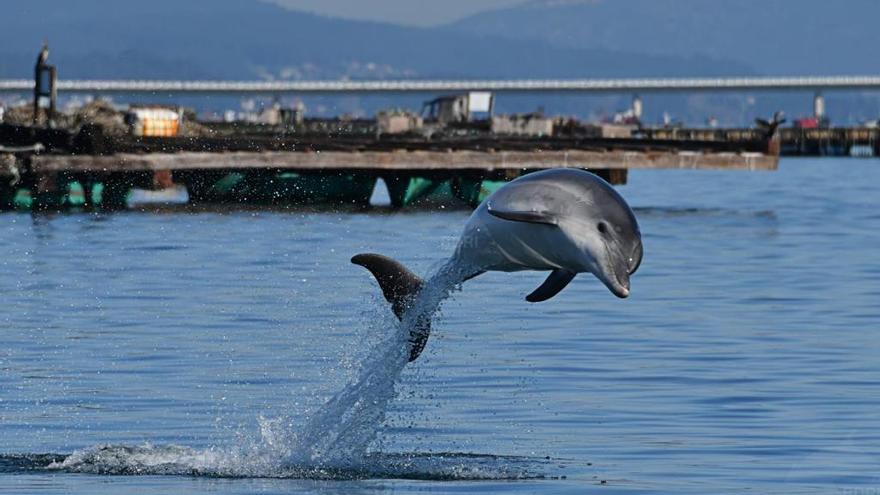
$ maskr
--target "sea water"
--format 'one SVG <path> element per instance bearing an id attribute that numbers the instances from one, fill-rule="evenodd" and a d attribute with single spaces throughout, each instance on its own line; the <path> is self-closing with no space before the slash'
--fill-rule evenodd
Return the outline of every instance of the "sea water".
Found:
<path id="1" fill-rule="evenodd" d="M 405 334 L 367 271 L 348 262 L 353 253 L 376 252 L 395 257 L 425 276 L 437 272 L 454 249 L 469 212 L 439 211 L 348 213 L 287 211 L 137 212 L 106 214 L 0 215 L 2 309 L 0 320 L 0 493 L 277 493 L 322 492 L 551 493 L 620 492 L 880 493 L 880 200 L 877 192 L 880 164 L 872 159 L 784 160 L 779 172 L 635 171 L 620 191 L 635 208 L 644 236 L 645 260 L 632 281 L 631 299 L 618 300 L 597 281 L 582 275 L 552 301 L 532 306 L 522 299 L 546 278 L 539 273 L 491 273 L 468 282 L 441 304 L 426 351 L 417 362 L 406 365 Z"/>

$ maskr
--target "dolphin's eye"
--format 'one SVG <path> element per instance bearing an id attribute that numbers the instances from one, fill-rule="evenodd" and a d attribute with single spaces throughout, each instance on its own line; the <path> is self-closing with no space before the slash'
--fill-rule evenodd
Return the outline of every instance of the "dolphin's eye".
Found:
<path id="1" fill-rule="evenodd" d="M 608 229 L 608 227 L 606 223 L 604 222 L 599 222 L 597 226 L 598 229 L 600 233 L 604 234 L 607 233 Z"/>

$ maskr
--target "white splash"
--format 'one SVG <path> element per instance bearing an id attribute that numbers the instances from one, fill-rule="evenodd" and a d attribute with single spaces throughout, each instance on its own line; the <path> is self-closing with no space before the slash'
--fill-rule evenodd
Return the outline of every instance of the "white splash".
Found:
<path id="1" fill-rule="evenodd" d="M 415 327 L 419 321 L 433 316 L 441 304 L 470 272 L 464 266 L 451 262 L 441 267 L 428 281 L 416 299 L 404 315 L 401 322 L 389 336 L 373 348 L 357 378 L 327 403 L 306 426 L 296 440 L 296 446 L 287 460 L 290 464 L 340 468 L 353 468 L 362 464 L 370 445 L 375 439 L 384 420 L 388 405 L 396 394 L 395 386 L 404 368 L 408 362 L 410 329 Z"/>
<path id="2" fill-rule="evenodd" d="M 397 456 L 369 452 L 370 445 L 374 442 L 384 421 L 389 404 L 396 396 L 395 386 L 408 360 L 410 331 L 420 319 L 433 317 L 442 302 L 474 271 L 452 260 L 442 267 L 428 280 L 411 307 L 389 335 L 373 347 L 354 380 L 328 402 L 299 429 L 292 418 L 268 419 L 260 418 L 260 439 L 250 446 L 238 446 L 234 448 L 201 450 L 177 446 L 99 446 L 77 452 L 50 468 L 68 471 L 113 474 L 187 474 L 241 477 L 281 476 L 288 477 L 334 477 L 342 473 L 357 476 L 361 473 L 381 472 L 389 474 L 418 472 L 411 461 Z M 434 469 L 436 475 L 447 477 L 491 477 L 491 468 L 485 473 L 470 471 L 466 465 L 450 464 L 455 458 L 441 461 L 439 465 L 423 456 L 415 456 L 420 460 L 419 467 Z"/>

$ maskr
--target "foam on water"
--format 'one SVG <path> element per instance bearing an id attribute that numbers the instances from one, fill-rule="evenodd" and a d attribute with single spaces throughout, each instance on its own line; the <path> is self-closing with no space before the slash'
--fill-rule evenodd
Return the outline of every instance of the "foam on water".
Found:
<path id="1" fill-rule="evenodd" d="M 468 454 L 385 454 L 368 451 L 384 421 L 388 406 L 396 394 L 395 386 L 408 360 L 410 331 L 420 320 L 434 315 L 442 302 L 473 270 L 455 261 L 450 261 L 441 267 L 428 281 L 399 324 L 371 350 L 353 381 L 300 426 L 294 418 L 260 419 L 260 438 L 248 445 L 240 445 L 230 448 L 195 449 L 182 446 L 127 446 L 102 445 L 79 451 L 63 459 L 53 459 L 47 469 L 98 474 L 138 474 L 200 475 L 230 477 L 279 477 L 344 479 L 376 476 L 437 479 L 516 479 L 539 477 L 526 467 L 538 462 L 530 459 Z"/>
<path id="2" fill-rule="evenodd" d="M 52 454 L 8 456 L 0 457 L 0 472 L 17 473 L 47 471 L 104 475 L 161 475 L 236 478 L 277 478 L 334 480 L 367 479 L 484 480 L 541 479 L 560 476 L 546 474 L 549 470 L 563 467 L 560 462 L 547 459 L 462 453 L 399 453 L 395 454 L 373 453 L 366 454 L 357 465 L 351 464 L 347 467 L 334 467 L 314 465 L 286 465 L 264 455 L 254 457 L 243 451 L 202 450 L 181 446 L 144 446 L 104 445 L 83 450 L 66 457 Z"/>

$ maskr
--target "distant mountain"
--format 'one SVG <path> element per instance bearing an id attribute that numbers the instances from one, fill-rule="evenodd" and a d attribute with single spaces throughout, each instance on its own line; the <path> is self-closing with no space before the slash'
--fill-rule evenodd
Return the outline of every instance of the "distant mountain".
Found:
<path id="1" fill-rule="evenodd" d="M 532 2 L 518 7 L 481 14 L 450 25 L 433 28 L 409 28 L 389 24 L 343 20 L 289 10 L 262 0 L 151 0 L 140 2 L 113 0 L 0 0 L 0 78 L 29 78 L 43 38 L 50 41 L 50 61 L 58 66 L 60 78 L 226 79 L 300 80 L 305 79 L 670 77 L 773 74 L 880 72 L 880 57 L 873 56 L 872 31 L 880 13 L 880 0 L 611 0 Z M 647 119 L 656 122 L 665 111 L 688 122 L 700 122 L 712 115 L 725 124 L 749 124 L 756 115 L 767 115 L 782 107 L 794 115 L 810 112 L 810 97 L 761 95 L 746 99 L 736 95 L 669 95 L 644 95 Z M 499 112 L 531 111 L 541 107 L 551 114 L 606 117 L 628 106 L 632 95 L 599 96 L 533 94 L 498 97 Z M 305 97 L 310 114 L 332 115 L 341 113 L 368 114 L 387 106 L 420 109 L 423 95 L 406 96 Z M 827 95 L 830 109 L 850 121 L 877 117 L 877 99 L 838 100 L 836 95 Z M 175 102 L 218 111 L 240 103 L 238 98 L 176 98 Z M 143 95 L 142 100 L 161 101 L 163 95 Z"/>
<path id="2" fill-rule="evenodd" d="M 343 20 L 287 10 L 273 4 L 252 0 L 151 0 L 143 2 L 124 2 L 116 0 L 30 0 L 0 2 L 0 14 L 6 21 L 0 29 L 0 77 L 30 77 L 35 57 L 43 37 L 51 41 L 51 61 L 59 66 L 60 76 L 70 78 L 309 79 L 324 78 L 374 79 L 448 77 L 476 78 L 493 77 L 580 77 L 710 75 L 753 73 L 749 65 L 720 57 L 666 54 L 644 54 L 638 46 L 629 51 L 611 46 L 563 46 L 540 40 L 518 40 L 502 35 L 487 36 L 480 32 L 469 33 L 464 24 L 458 30 L 408 28 L 386 24 Z"/>
<path id="3" fill-rule="evenodd" d="M 876 57 L 874 45 L 880 20 L 880 0 L 540 0 L 515 7 L 476 15 L 450 25 L 445 28 L 460 33 L 551 43 L 556 46 L 579 49 L 609 50 L 678 57 L 706 57 L 718 60 L 734 60 L 761 73 L 783 75 L 806 74 L 880 74 L 880 57 Z"/>

